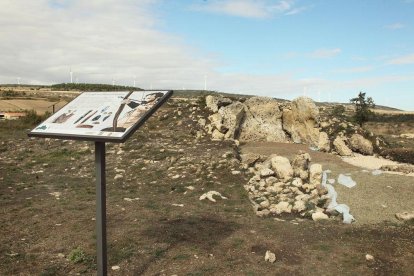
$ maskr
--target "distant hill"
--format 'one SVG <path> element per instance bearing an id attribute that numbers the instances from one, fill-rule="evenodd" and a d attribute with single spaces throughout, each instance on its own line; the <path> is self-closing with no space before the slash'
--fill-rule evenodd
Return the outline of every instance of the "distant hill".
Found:
<path id="1" fill-rule="evenodd" d="M 80 83 L 63 83 L 59 84 L 51 85 L 50 87 L 52 91 L 67 91 L 71 90 L 84 91 L 118 91 L 133 90 L 137 91 L 138 90 L 143 90 L 143 89 L 135 87 L 127 86 L 116 85 L 102 84 Z"/>

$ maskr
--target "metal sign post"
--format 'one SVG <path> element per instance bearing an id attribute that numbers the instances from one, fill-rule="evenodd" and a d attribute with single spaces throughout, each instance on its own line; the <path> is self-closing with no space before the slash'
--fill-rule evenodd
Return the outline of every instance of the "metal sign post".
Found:
<path id="1" fill-rule="evenodd" d="M 106 170 L 105 157 L 105 142 L 95 142 L 95 150 L 96 184 L 96 230 L 97 252 L 97 275 L 102 276 L 107 276 L 107 249 L 106 226 L 106 175 L 105 168 Z"/>
<path id="2" fill-rule="evenodd" d="M 164 103 L 171 97 L 173 91 L 124 91 L 122 92 L 115 91 L 111 92 L 93 92 L 83 93 L 39 125 L 28 134 L 29 137 L 35 137 L 61 139 L 67 139 L 87 141 L 94 141 L 95 145 L 96 191 L 96 231 L 97 253 L 97 275 L 102 276 L 107 276 L 107 250 L 106 215 L 106 185 L 105 142 L 123 143 Z"/>

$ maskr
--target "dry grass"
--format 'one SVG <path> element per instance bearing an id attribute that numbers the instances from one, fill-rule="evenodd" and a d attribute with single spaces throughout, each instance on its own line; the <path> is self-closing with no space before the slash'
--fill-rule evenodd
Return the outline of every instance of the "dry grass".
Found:
<path id="1" fill-rule="evenodd" d="M 286 221 L 259 218 L 254 215 L 243 186 L 249 177 L 245 174 L 233 175 L 229 171 L 239 167 L 231 157 L 223 157 L 225 153 L 235 153 L 231 142 L 211 142 L 206 136 L 200 140 L 195 139 L 197 116 L 205 116 L 205 109 L 192 111 L 193 103 L 170 101 L 122 146 L 107 144 L 107 201 L 109 266 L 120 265 L 120 271 L 110 271 L 110 275 L 364 275 L 409 275 L 414 269 L 414 235 L 412 226 L 393 223 L 343 225 L 337 221 L 322 223 L 285 217 Z M 26 138 L 22 129 L 17 134 L 5 131 L 0 142 L 0 205 L 2 212 L 0 219 L 0 275 L 94 275 L 95 243 L 95 197 L 93 144 L 89 143 Z M 200 195 L 209 190 L 217 190 L 229 199 L 215 202 L 199 201 Z M 273 264 L 263 261 L 266 249 L 276 253 L 277 262 Z M 317 153 L 317 160 L 329 162 L 333 156 Z M 281 146 L 285 155 L 293 155 L 297 151 Z M 375 257 L 375 261 L 367 262 L 364 256 L 368 253 Z M 369 187 L 375 192 L 375 178 Z M 351 167 L 333 163 L 342 169 Z M 179 109 L 183 112 L 181 116 L 173 112 Z M 119 173 L 124 176 L 120 179 L 113 179 Z M 81 257 L 74 259 L 74 252 Z M 180 208 L 172 204 L 184 204 Z M 55 192 L 61 193 L 58 200 Z M 59 252 L 67 257 L 59 257 Z M 129 201 L 124 198 L 138 199 Z"/>
<path id="2" fill-rule="evenodd" d="M 52 112 L 52 105 L 56 103 L 52 101 L 46 100 L 24 99 L 0 99 L 0 111 L 12 111 L 10 112 L 29 110 L 35 110 L 37 114 L 41 115 L 47 112 Z M 55 112 L 67 103 L 64 101 L 59 101 L 55 107 Z"/>

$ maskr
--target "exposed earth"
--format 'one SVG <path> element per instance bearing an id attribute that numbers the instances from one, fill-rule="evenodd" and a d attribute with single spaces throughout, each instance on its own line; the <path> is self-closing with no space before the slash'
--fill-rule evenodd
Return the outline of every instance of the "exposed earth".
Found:
<path id="1" fill-rule="evenodd" d="M 177 99 L 173 98 L 123 145 L 107 144 L 107 202 L 109 275 L 412 275 L 414 268 L 414 228 L 412 223 L 404 223 L 395 219 L 395 212 L 414 211 L 414 177 L 388 174 L 373 175 L 371 171 L 345 163 L 336 155 L 311 150 L 308 145 L 264 142 L 241 143 L 238 149 L 232 141 L 212 141 L 209 135 L 199 134 L 202 129 L 197 122 L 200 118 L 207 118 L 208 112 L 201 103 L 202 99 Z M 0 132 L 0 275 L 95 275 L 95 188 L 93 143 L 27 138 L 26 133 L 31 126 L 17 128 L 1 125 Z M 330 177 L 335 178 L 340 173 L 349 173 L 358 184 L 351 189 L 335 183 L 339 202 L 348 204 L 356 220 L 353 224 L 343 224 L 339 218 L 318 222 L 292 215 L 256 217 L 244 187 L 251 175 L 239 167 L 238 152 L 252 152 L 266 155 L 276 153 L 290 158 L 300 150 L 308 152 L 313 161 L 332 171 Z M 216 197 L 217 201 L 199 200 L 200 196 L 209 191 L 217 191 L 228 199 Z M 276 261 L 272 263 L 265 261 L 265 253 L 269 250 L 275 254 Z"/>

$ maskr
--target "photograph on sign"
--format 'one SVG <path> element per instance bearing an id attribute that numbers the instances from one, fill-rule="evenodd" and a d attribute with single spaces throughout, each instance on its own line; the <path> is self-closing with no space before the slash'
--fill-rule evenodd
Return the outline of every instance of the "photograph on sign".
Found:
<path id="1" fill-rule="evenodd" d="M 78 136 L 83 138 L 104 137 L 116 139 L 122 139 L 135 126 L 147 118 L 150 113 L 160 106 L 171 92 L 167 91 L 139 91 L 129 92 L 87 92 L 83 93 L 39 125 L 30 132 L 28 136 L 40 136 L 57 137 L 68 136 L 69 138 Z"/>

